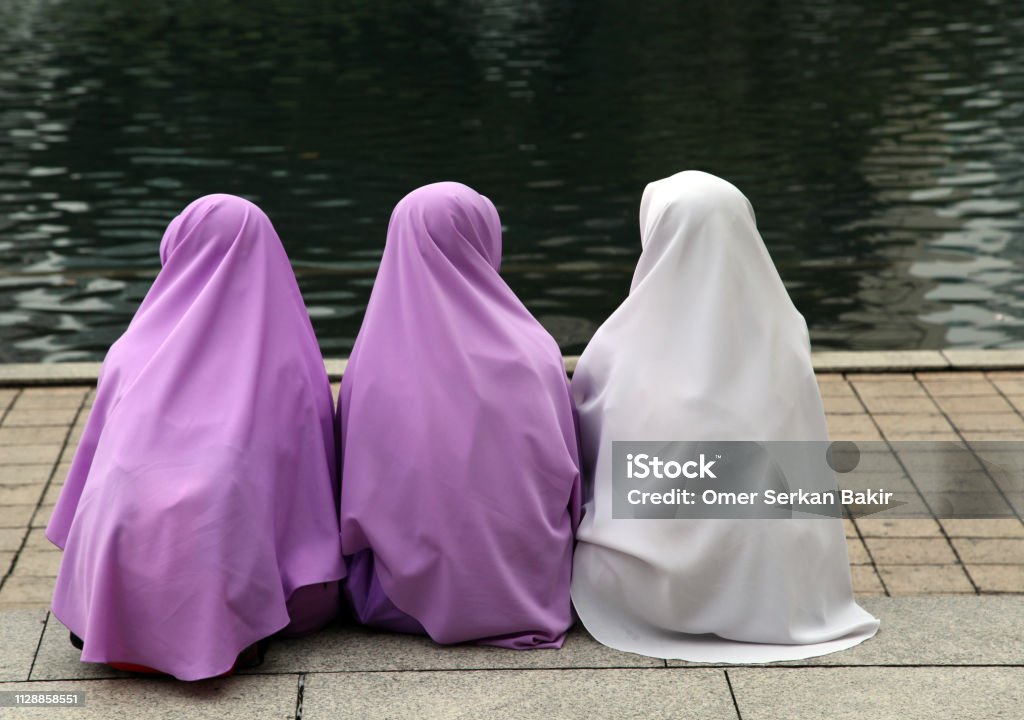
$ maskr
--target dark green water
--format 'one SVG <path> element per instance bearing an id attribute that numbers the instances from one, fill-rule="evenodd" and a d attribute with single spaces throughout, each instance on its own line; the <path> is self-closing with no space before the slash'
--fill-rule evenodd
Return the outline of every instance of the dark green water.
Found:
<path id="1" fill-rule="evenodd" d="M 580 351 L 592 332 L 625 295 L 639 248 L 636 215 L 644 183 L 691 167 L 728 177 L 750 196 L 768 246 L 819 348 L 1024 347 L 1024 2 L 663 2 L 338 2 L 318 1 L 0 0 L 0 361 L 98 359 L 123 330 L 158 268 L 157 246 L 165 225 L 189 200 L 212 191 L 241 194 L 259 203 L 273 219 L 292 258 L 326 356 L 347 355 L 366 305 L 391 208 L 409 189 L 441 178 L 465 181 L 496 201 L 506 226 L 503 275 L 569 353 Z"/>

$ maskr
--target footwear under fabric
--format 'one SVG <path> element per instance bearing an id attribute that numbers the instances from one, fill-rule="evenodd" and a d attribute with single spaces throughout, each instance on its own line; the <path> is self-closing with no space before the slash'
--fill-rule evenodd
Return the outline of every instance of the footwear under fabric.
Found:
<path id="1" fill-rule="evenodd" d="M 230 676 L 237 669 L 250 669 L 260 666 L 264 659 L 269 640 L 265 639 L 242 650 L 233 668 L 219 677 Z M 167 676 L 167 674 L 149 667 L 127 663 L 110 662 L 109 666 L 117 670 L 142 674 Z M 72 633 L 70 637 L 72 646 L 81 651 L 84 647 L 83 641 Z"/>
<path id="2" fill-rule="evenodd" d="M 342 455 L 341 527 L 343 552 L 352 559 L 354 578 L 347 588 L 356 616 L 368 623 L 401 631 L 423 631 L 439 643 L 475 642 L 514 648 L 559 647 L 572 620 L 569 592 L 573 535 L 579 512 L 578 451 L 571 400 L 558 346 L 500 277 L 501 229 L 497 211 L 488 199 L 458 183 L 438 183 L 413 191 L 398 204 L 391 217 L 385 249 L 364 320 L 343 378 L 339 407 Z"/>
<path id="3" fill-rule="evenodd" d="M 791 301 L 759 235 L 750 202 L 730 183 L 702 172 L 684 172 L 647 186 L 639 209 L 642 250 L 628 297 L 599 329 L 578 361 L 572 384 L 579 414 L 586 501 L 575 554 L 572 595 L 579 617 L 596 640 L 617 649 L 651 656 L 705 662 L 763 662 L 811 657 L 854 646 L 875 633 L 879 622 L 854 602 L 843 528 L 839 519 L 613 519 L 612 514 L 612 441 L 827 440 L 825 417 L 813 371 L 806 323 Z"/>
<path id="4" fill-rule="evenodd" d="M 188 681 L 227 673 L 242 650 L 292 624 L 307 630 L 325 623 L 335 611 L 321 600 L 337 596 L 336 583 L 345 573 L 338 540 L 335 436 L 330 386 L 310 321 L 284 248 L 266 215 L 252 203 L 230 195 L 211 195 L 191 203 L 169 226 L 160 245 L 162 268 L 126 331 L 108 352 L 101 371 L 95 401 L 46 536 L 64 551 L 53 599 L 53 613 L 84 642 L 82 661 L 144 666 Z M 321 588 L 301 594 L 297 617 L 289 615 L 288 599 L 307 585 Z"/>

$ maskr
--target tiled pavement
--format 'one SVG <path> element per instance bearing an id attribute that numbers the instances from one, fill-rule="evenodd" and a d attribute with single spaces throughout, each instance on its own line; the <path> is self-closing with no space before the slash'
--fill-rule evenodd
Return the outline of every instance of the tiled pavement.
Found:
<path id="1" fill-rule="evenodd" d="M 950 442 L 985 447 L 1024 442 L 1024 371 L 942 371 L 908 373 L 819 373 L 818 377 L 832 438 L 857 441 L 871 447 L 879 446 L 914 447 L 915 442 Z M 1024 494 L 1018 478 L 1006 488 L 1005 518 L 934 519 L 926 501 L 920 504 L 921 517 L 891 520 L 868 517 L 845 521 L 855 590 L 861 594 L 898 596 L 937 593 L 1024 593 Z M 976 479 L 966 472 L 953 478 L 965 484 Z M 917 489 L 907 488 L 919 497 Z"/>
<path id="2" fill-rule="evenodd" d="M 185 683 L 132 676 L 103 666 L 81 663 L 67 641 L 67 632 L 45 609 L 0 612 L 0 691 L 84 691 L 86 706 L 80 709 L 0 708 L 0 718 L 108 718 L 117 716 L 159 718 L 331 718 L 513 718 L 517 720 L 575 718 L 715 718 L 745 720 L 762 718 L 907 720 L 1019 718 L 1024 702 L 1024 596 L 934 596 L 903 598 L 864 598 L 861 603 L 882 621 L 878 636 L 854 648 L 828 656 L 767 666 L 727 666 L 669 662 L 604 648 L 576 627 L 561 650 L 514 651 L 482 647 L 440 647 L 423 638 L 375 632 L 338 624 L 305 639 L 274 641 L 262 667 L 231 678 Z"/>
<path id="3" fill-rule="evenodd" d="M 60 553 L 45 537 L 43 532 L 61 488 L 90 407 L 93 391 L 88 387 L 47 387 L 43 388 L 0 388 L 0 565 L 5 571 L 0 587 L 0 609 L 47 607 L 60 560 Z"/>
<path id="4" fill-rule="evenodd" d="M 91 405 L 93 391 L 87 386 L 0 388 L 0 572 L 0 609 L 47 608 L 59 562 L 59 553 L 44 537 L 43 530 L 59 493 Z M 819 381 L 833 439 L 848 439 L 868 444 L 916 440 L 986 442 L 1024 441 L 1024 371 L 865 373 L 819 374 Z M 1024 593 L 1024 492 L 1006 492 L 1008 516 L 996 519 L 934 519 L 925 504 L 919 504 L 921 517 L 905 519 L 862 518 L 845 521 L 855 591 L 861 595 L 896 596 L 938 593 Z"/>
<path id="5" fill-rule="evenodd" d="M 87 708 L 61 710 L 0 707 L 0 718 L 134 716 L 216 718 L 433 717 L 600 718 L 604 717 L 813 718 L 1024 718 L 1024 508 L 1012 488 L 1004 493 L 1010 509 L 1004 518 L 935 519 L 922 501 L 920 517 L 903 519 L 861 518 L 845 521 L 855 588 L 863 604 L 883 620 L 878 637 L 851 650 L 822 658 L 767 667 L 704 667 L 659 661 L 604 649 L 577 629 L 563 650 L 522 653 L 483 648 L 439 648 L 422 639 L 370 633 L 341 625 L 309 639 L 276 643 L 263 667 L 251 675 L 189 684 L 133 678 L 104 667 L 79 663 L 60 624 L 46 611 L 60 555 L 42 536 L 90 408 L 92 392 L 88 386 L 34 387 L 0 387 L 0 573 L 0 690 L 86 690 Z M 976 371 L 818 373 L 833 439 L 888 443 L 922 440 L 972 442 L 1024 440 L 1024 371 Z"/>

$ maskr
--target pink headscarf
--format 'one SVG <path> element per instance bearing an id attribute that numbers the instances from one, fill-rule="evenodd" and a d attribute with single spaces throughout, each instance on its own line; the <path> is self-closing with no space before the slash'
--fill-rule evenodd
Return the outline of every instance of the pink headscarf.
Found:
<path id="1" fill-rule="evenodd" d="M 439 183 L 415 190 L 399 203 L 391 217 L 386 246 L 367 311 L 343 380 L 340 406 L 343 467 L 341 507 L 343 550 L 364 565 L 368 556 L 375 578 L 356 577 L 348 592 L 362 621 L 406 631 L 418 625 L 441 644 L 471 641 L 516 648 L 560 646 L 572 621 L 569 594 L 573 534 L 580 515 L 578 453 L 571 399 L 558 346 L 500 277 L 501 229 L 496 210 L 488 199 L 459 183 Z M 394 608 L 374 596 L 378 586 Z"/>
<path id="2" fill-rule="evenodd" d="M 46 535 L 65 551 L 53 600 L 54 614 L 84 641 L 83 661 L 142 664 L 190 681 L 229 671 L 242 649 L 290 624 L 287 603 L 295 589 L 344 578 L 336 517 L 335 448 L 330 387 L 309 318 L 284 249 L 267 216 L 252 203 L 229 195 L 211 195 L 192 202 L 168 227 L 159 250 L 163 268 L 123 336 L 111 348 L 103 364 L 95 403 Z"/>

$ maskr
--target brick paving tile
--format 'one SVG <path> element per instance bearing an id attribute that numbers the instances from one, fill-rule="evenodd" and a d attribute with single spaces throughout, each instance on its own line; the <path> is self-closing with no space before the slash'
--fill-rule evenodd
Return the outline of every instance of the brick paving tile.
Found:
<path id="1" fill-rule="evenodd" d="M 851 574 L 852 586 L 855 593 L 859 595 L 885 595 L 885 590 L 874 568 L 869 565 L 858 565 L 851 567 Z"/>
<path id="2" fill-rule="evenodd" d="M 909 373 L 824 373 L 817 376 L 832 438 L 861 442 L 862 459 L 856 471 L 838 478 L 842 486 L 860 490 L 889 486 L 906 505 L 895 509 L 896 517 L 875 516 L 843 520 L 855 592 L 860 596 L 931 594 L 982 593 L 1024 593 L 1024 521 L 1009 515 L 1013 508 L 1024 514 L 1024 446 L 996 445 L 993 441 L 1024 444 L 1024 372 L 1019 371 Z M 48 606 L 61 554 L 45 537 L 44 529 L 66 478 L 75 449 L 86 424 L 94 387 L 0 389 L 0 416 L 10 407 L 0 429 L 0 575 L 11 571 L 0 593 L 0 609 Z M 986 507 L 989 500 L 998 500 L 1008 517 L 953 518 L 934 521 L 925 500 L 934 507 L 951 503 L 969 515 L 972 507 Z M 968 442 L 981 453 L 1010 505 L 1006 504 L 976 460 L 961 448 Z M 912 485 L 888 445 L 896 449 L 917 485 Z M 331 384 L 336 398 L 339 383 Z"/>
<path id="3" fill-rule="evenodd" d="M 2 451 L 3 462 L 8 465 L 31 464 L 51 464 L 55 462 L 61 453 L 61 445 L 52 443 L 47 445 L 27 445 L 5 446 Z"/>
<path id="4" fill-rule="evenodd" d="M 54 578 L 50 577 L 22 576 L 10 575 L 0 590 L 0 604 L 9 602 L 24 603 L 36 603 L 40 605 L 48 605 L 53 594 Z"/>
<path id="5" fill-rule="evenodd" d="M 952 543 L 963 563 L 968 565 L 977 564 L 1015 564 L 1024 565 L 1024 538 L 953 538 Z"/>
<path id="6" fill-rule="evenodd" d="M 1024 538 L 1024 522 L 1016 518 L 1008 519 L 942 519 L 941 524 L 951 538 L 976 538 L 995 537 Z"/>
<path id="7" fill-rule="evenodd" d="M 1006 443 L 1020 443 L 1024 442 L 1024 430 L 1016 431 L 963 431 L 962 434 L 965 440 L 972 444 L 980 448 L 987 444 L 995 442 Z"/>
<path id="8" fill-rule="evenodd" d="M 851 383 L 858 394 L 863 398 L 876 397 L 910 397 L 927 398 L 928 396 L 923 387 L 912 378 L 907 380 L 873 380 L 853 379 Z"/>
<path id="9" fill-rule="evenodd" d="M 0 427 L 0 446 L 47 444 L 62 444 L 68 434 L 68 426 L 55 426 L 19 427 Z M 7 448 L 0 448 L 0 453 L 4 453 Z"/>
<path id="10" fill-rule="evenodd" d="M 907 565 L 903 566 L 884 566 L 878 569 L 891 596 L 897 596 L 924 594 L 963 593 L 974 593 L 974 589 L 963 567 L 959 565 Z"/>
<path id="11" fill-rule="evenodd" d="M 956 557 L 945 538 L 866 538 L 867 547 L 876 563 L 880 565 L 952 564 L 956 562 Z"/>
<path id="12" fill-rule="evenodd" d="M 961 382 L 965 380 L 985 380 L 987 375 L 982 371 L 958 371 L 954 372 L 946 371 L 933 371 L 927 372 L 923 371 L 914 373 L 915 377 L 919 380 L 926 381 L 953 382 Z"/>
<path id="13" fill-rule="evenodd" d="M 13 409 L 4 417 L 3 427 L 44 426 L 61 425 L 71 425 L 77 412 L 77 408 L 64 408 L 62 409 L 29 409 L 23 410 Z"/>
<path id="14" fill-rule="evenodd" d="M 935 381 L 926 380 L 922 382 L 929 394 L 936 398 L 958 396 L 998 396 L 998 391 L 994 384 L 985 379 L 975 380 Z"/>
<path id="15" fill-rule="evenodd" d="M 22 485 L 0 485 L 0 505 L 32 505 L 33 507 L 38 503 L 43 491 L 43 484 L 24 484 Z"/>
<path id="16" fill-rule="evenodd" d="M 25 544 L 25 550 L 45 550 L 59 552 L 59 549 L 45 537 L 44 528 L 36 527 L 29 530 Z M 24 535 L 24 530 L 21 534 Z"/>
<path id="17" fill-rule="evenodd" d="M 1015 564 L 1009 565 L 977 565 L 967 564 L 967 570 L 971 577 L 978 586 L 980 593 L 1024 593 L 1024 565 Z"/>
<path id="18" fill-rule="evenodd" d="M 0 528 L 0 551 L 17 551 L 21 546 L 22 542 L 25 537 L 25 527 L 18 528 Z"/>
<path id="19" fill-rule="evenodd" d="M 851 565 L 859 565 L 870 564 L 871 560 L 863 543 L 860 539 L 847 538 L 847 542 L 849 561 Z"/>
<path id="20" fill-rule="evenodd" d="M 0 465 L 0 485 L 34 484 L 45 483 L 53 470 L 53 463 L 49 464 L 25 465 Z"/>
<path id="21" fill-rule="evenodd" d="M 870 416 L 866 414 L 857 415 L 828 415 L 827 419 L 830 436 L 832 440 L 860 440 L 865 441 L 882 440 Z"/>
<path id="22" fill-rule="evenodd" d="M 59 569 L 62 553 L 57 552 L 34 550 L 25 550 L 19 554 L 13 570 L 13 576 L 25 576 L 55 578 Z"/>
<path id="23" fill-rule="evenodd" d="M 861 518 L 856 521 L 857 526 L 862 534 L 867 538 L 942 538 L 940 527 L 934 519 L 928 518 L 888 519 Z"/>
<path id="24" fill-rule="evenodd" d="M 827 414 L 863 414 L 865 411 L 864 407 L 856 397 L 839 397 L 823 396 L 823 404 Z"/>
<path id="25" fill-rule="evenodd" d="M 964 432 L 1018 432 L 1024 439 L 1024 418 L 1013 412 L 999 413 L 969 413 L 959 412 L 949 414 L 950 419 L 958 429 Z"/>
<path id="26" fill-rule="evenodd" d="M 823 398 L 832 398 L 839 399 L 843 398 L 856 399 L 853 389 L 846 381 L 832 382 L 819 382 L 819 391 Z"/>
<path id="27" fill-rule="evenodd" d="M 958 396 L 940 397 L 936 399 L 937 405 L 944 412 L 952 414 L 1005 413 L 1013 413 L 1014 409 L 1003 396 L 991 395 L 977 397 L 965 396 Z"/>
<path id="28" fill-rule="evenodd" d="M 991 378 L 992 383 L 1005 395 L 1024 395 L 1024 377 L 1013 378 L 996 376 Z"/>
<path id="29" fill-rule="evenodd" d="M 887 436 L 891 434 L 918 434 L 922 435 L 953 432 L 953 428 L 944 415 L 937 413 L 932 414 L 886 414 L 876 415 L 874 419 L 882 430 Z"/>
<path id="30" fill-rule="evenodd" d="M 0 528 L 24 528 L 30 521 L 32 516 L 35 511 L 35 505 L 0 505 Z"/>
<path id="31" fill-rule="evenodd" d="M 0 389 L 0 414 L 4 413 L 14 400 L 18 393 L 18 390 L 4 389 Z"/>
<path id="32" fill-rule="evenodd" d="M 931 398 L 923 397 L 892 397 L 885 395 L 868 395 L 863 397 L 863 401 L 869 411 L 874 415 L 889 414 L 924 414 L 939 413 L 939 408 Z"/>
<path id="33" fill-rule="evenodd" d="M 49 521 L 55 505 L 41 505 L 37 510 L 31 521 L 31 528 L 45 528 Z"/>
<path id="34" fill-rule="evenodd" d="M 52 505 L 56 503 L 64 484 L 51 483 L 48 487 L 42 498 L 42 504 L 47 505 Z"/>
<path id="35" fill-rule="evenodd" d="M 63 410 L 70 409 L 77 410 L 81 404 L 86 392 L 82 389 L 57 388 L 59 389 L 25 389 L 14 404 L 14 410 Z"/>

